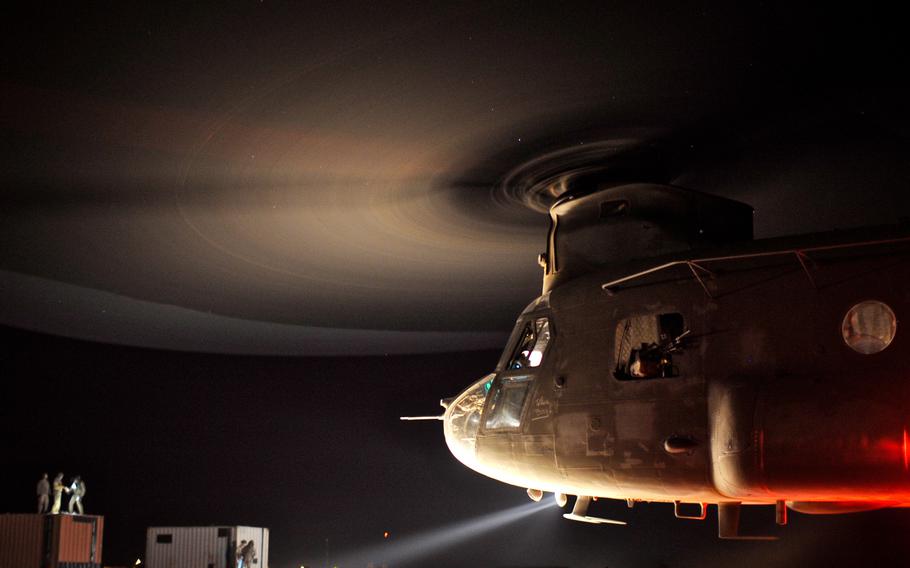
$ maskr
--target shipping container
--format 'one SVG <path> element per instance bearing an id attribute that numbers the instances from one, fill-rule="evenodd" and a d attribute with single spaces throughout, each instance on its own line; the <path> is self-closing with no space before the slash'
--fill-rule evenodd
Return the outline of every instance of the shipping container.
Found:
<path id="1" fill-rule="evenodd" d="M 269 548 L 269 528 L 241 526 L 211 526 L 207 527 L 152 527 L 147 530 L 146 549 L 144 563 L 147 568 L 238 568 L 238 549 L 244 541 L 254 543 L 256 553 L 251 568 L 268 568 Z"/>
<path id="2" fill-rule="evenodd" d="M 100 516 L 60 514 L 56 515 L 24 514 L 0 514 L 0 568 L 101 568 L 103 529 L 104 519 Z"/>

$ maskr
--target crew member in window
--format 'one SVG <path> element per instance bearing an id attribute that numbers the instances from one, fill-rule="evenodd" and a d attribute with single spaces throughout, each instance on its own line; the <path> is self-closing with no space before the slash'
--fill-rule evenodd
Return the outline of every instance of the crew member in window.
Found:
<path id="1" fill-rule="evenodd" d="M 648 378 L 661 376 L 660 363 L 659 355 L 655 345 L 650 345 L 642 343 L 640 349 L 633 349 L 630 359 L 629 373 L 632 377 L 641 378 Z"/>

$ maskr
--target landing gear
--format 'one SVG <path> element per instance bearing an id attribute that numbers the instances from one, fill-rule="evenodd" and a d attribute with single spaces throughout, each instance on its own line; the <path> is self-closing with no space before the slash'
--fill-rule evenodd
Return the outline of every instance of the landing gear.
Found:
<path id="1" fill-rule="evenodd" d="M 741 506 L 741 502 L 724 502 L 718 504 L 718 537 L 722 539 L 735 540 L 752 540 L 765 541 L 778 540 L 778 537 L 772 536 L 748 536 L 739 534 L 739 525 Z"/>
<path id="2" fill-rule="evenodd" d="M 570 520 L 595 524 L 605 524 L 626 525 L 626 522 L 591 516 L 586 515 L 592 499 L 590 496 L 578 496 L 574 505 L 572 513 L 564 514 L 563 517 Z"/>

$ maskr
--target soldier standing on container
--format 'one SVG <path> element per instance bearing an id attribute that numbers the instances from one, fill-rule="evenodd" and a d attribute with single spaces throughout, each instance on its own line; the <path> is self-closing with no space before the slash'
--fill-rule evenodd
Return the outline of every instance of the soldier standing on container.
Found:
<path id="1" fill-rule="evenodd" d="M 54 478 L 52 487 L 53 489 L 53 504 L 51 510 L 51 514 L 59 514 L 61 507 L 62 494 L 66 488 L 63 483 L 64 474 L 59 472 L 55 478 Z"/>
<path id="2" fill-rule="evenodd" d="M 50 485 L 48 481 L 48 474 L 44 473 L 41 480 L 40 479 L 37 485 L 38 508 L 38 514 L 45 514 L 49 507 L 49 503 Z"/>
<path id="3" fill-rule="evenodd" d="M 70 487 L 68 489 L 68 493 L 72 494 L 69 502 L 68 509 L 69 513 L 73 515 L 74 509 L 74 505 L 78 510 L 79 515 L 83 515 L 84 511 L 82 503 L 82 499 L 86 491 L 86 487 L 80 476 L 75 476 Z"/>

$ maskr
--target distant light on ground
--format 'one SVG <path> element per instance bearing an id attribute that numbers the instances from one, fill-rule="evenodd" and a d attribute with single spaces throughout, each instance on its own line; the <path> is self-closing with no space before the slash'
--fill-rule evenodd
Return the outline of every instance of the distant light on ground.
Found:
<path id="1" fill-rule="evenodd" d="M 482 516 L 399 538 L 392 542 L 385 542 L 381 545 L 369 547 L 346 554 L 333 564 L 340 568 L 364 566 L 371 562 L 395 566 L 401 563 L 412 562 L 418 559 L 456 546 L 462 543 L 525 518 L 533 514 L 553 507 L 552 502 L 531 502 Z M 384 532 L 384 541 L 388 538 L 389 532 Z"/>

